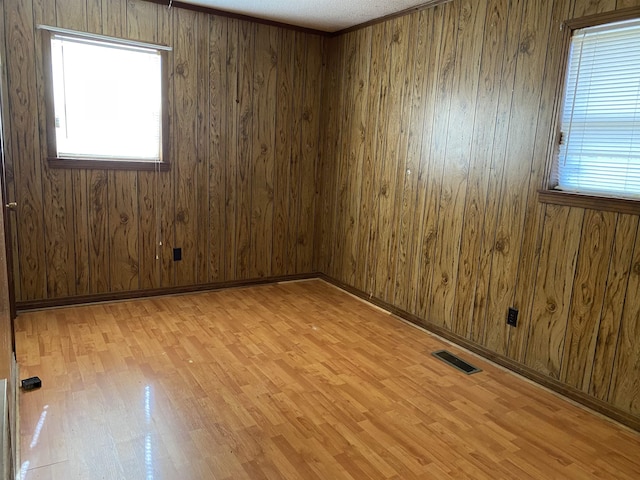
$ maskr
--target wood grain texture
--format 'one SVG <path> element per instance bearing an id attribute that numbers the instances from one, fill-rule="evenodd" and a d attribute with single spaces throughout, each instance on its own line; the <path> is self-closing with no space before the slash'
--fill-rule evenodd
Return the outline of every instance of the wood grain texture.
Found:
<path id="1" fill-rule="evenodd" d="M 460 3 L 458 14 L 458 33 L 456 49 L 457 58 L 453 74 L 452 97 L 449 116 L 449 124 L 453 126 L 462 124 L 463 128 L 449 128 L 447 134 L 445 158 L 447 159 L 446 174 L 442 178 L 442 191 L 438 217 L 438 234 L 435 251 L 433 280 L 431 289 L 432 301 L 430 309 L 430 318 L 449 329 L 455 331 L 457 323 L 453 316 L 461 240 L 463 227 L 471 144 L 474 128 L 482 48 L 482 44 L 476 40 L 484 31 L 487 2 L 478 3 L 467 1 Z"/>
<path id="2" fill-rule="evenodd" d="M 5 10 L 4 18 L 5 22 L 8 104 L 8 116 L 12 125 L 10 130 L 11 138 L 8 144 L 11 149 L 7 156 L 7 162 L 13 172 L 15 196 L 18 206 L 16 227 L 12 232 L 16 237 L 15 243 L 18 247 L 15 251 L 20 264 L 15 276 L 21 285 L 16 291 L 22 299 L 47 298 L 47 273 L 45 257 L 46 236 L 43 226 L 44 222 L 43 175 L 40 159 L 40 145 L 38 129 L 38 117 L 33 113 L 37 111 L 37 84 L 35 60 L 35 44 L 36 40 L 33 27 L 33 6 L 31 2 L 16 1 L 3 2 Z"/>
<path id="3" fill-rule="evenodd" d="M 294 272 L 309 272 L 313 270 L 313 253 L 314 249 L 317 176 L 318 153 L 317 153 L 319 138 L 322 83 L 322 59 L 323 41 L 321 36 L 306 36 L 306 61 L 304 65 L 305 73 L 305 92 L 300 113 L 301 119 L 301 147 L 300 157 L 301 165 L 299 189 L 300 201 L 296 236 L 297 240 L 296 267 Z"/>
<path id="4" fill-rule="evenodd" d="M 273 229 L 275 150 L 275 116 L 277 109 L 277 99 L 276 95 L 279 40 L 278 32 L 275 28 L 263 25 L 256 25 L 253 87 L 253 94 L 255 101 L 253 139 L 252 176 L 251 196 L 252 200 L 251 225 L 251 244 L 256 246 L 251 251 L 250 277 L 261 277 L 268 275 L 271 270 Z"/>
<path id="5" fill-rule="evenodd" d="M 239 278 L 246 278 L 250 273 L 250 261 L 251 253 L 250 249 L 251 227 L 251 201 L 252 157 L 253 153 L 252 132 L 254 123 L 253 86 L 253 57 L 255 50 L 255 41 L 254 37 L 256 25 L 242 21 L 238 25 L 238 62 L 237 71 L 238 75 L 237 92 L 238 111 L 237 126 L 237 152 L 238 156 L 236 181 L 237 185 L 237 209 L 236 238 L 237 260 L 236 271 Z"/>
<path id="6" fill-rule="evenodd" d="M 628 242 L 638 218 L 635 211 L 623 216 L 600 212 L 596 203 L 564 209 L 538 202 L 538 191 L 545 182 L 560 99 L 557 95 L 565 62 L 563 22 L 577 16 L 634 6 L 638 1 L 539 0 L 533 1 L 484 0 L 479 2 L 457 1 L 351 32 L 333 39 L 324 82 L 333 95 L 325 93 L 327 126 L 323 136 L 322 189 L 332 197 L 322 198 L 320 267 L 330 277 L 473 342 L 601 399 L 615 397 L 617 388 L 623 389 L 619 402 L 628 412 L 638 395 L 634 386 L 609 386 L 624 307 L 631 301 L 626 285 L 632 273 L 624 264 L 632 252 L 615 234 L 618 228 Z M 360 71 L 369 70 L 365 128 L 357 119 L 364 106 Z M 512 306 L 520 310 L 519 326 L 506 327 L 506 312 Z M 627 345 L 625 356 L 633 355 L 635 346 Z M 326 225 L 333 225 L 326 239 Z"/>
<path id="7" fill-rule="evenodd" d="M 616 354 L 608 400 L 614 405 L 635 415 L 640 415 L 640 304 L 637 300 L 637 294 L 640 290 L 640 230 L 636 236 L 627 289 L 627 296 L 622 314 Z"/>
<path id="8" fill-rule="evenodd" d="M 486 158 L 490 157 L 497 121 L 475 121 L 471 148 L 465 207 L 463 214 L 464 224 L 460 241 L 460 255 L 457 276 L 458 276 L 453 324 L 455 332 L 470 339 L 474 325 L 474 297 L 480 271 L 480 254 L 483 243 L 483 231 L 486 207 L 488 203 L 487 195 L 491 170 L 485 167 Z M 488 2 L 485 22 L 475 116 L 477 120 L 490 115 L 496 116 L 501 93 L 500 86 L 493 79 L 501 77 L 506 45 L 505 38 L 511 5 L 504 0 L 497 0 Z M 477 334 L 479 329 L 475 324 Z"/>
<path id="9" fill-rule="evenodd" d="M 562 363 L 561 379 L 566 383 L 588 392 L 593 367 L 596 344 L 606 288 L 607 274 L 610 268 L 612 246 L 617 218 L 616 214 L 588 210 L 584 215 L 581 243 L 579 248 L 580 254 L 576 270 L 565 341 Z"/>
<path id="10" fill-rule="evenodd" d="M 10 241 L 17 253 L 14 267 L 19 301 L 55 299 L 76 295 L 192 285 L 319 271 L 472 341 L 629 412 L 637 412 L 638 398 L 633 319 L 638 305 L 633 281 L 637 212 L 603 215 L 593 203 L 568 208 L 539 203 L 537 191 L 544 186 L 564 62 L 562 22 L 577 16 L 637 6 L 639 0 L 479 0 L 456 0 L 330 39 L 136 0 L 7 0 L 2 2 L 7 96 L 7 166 L 10 197 L 20 205 Z M 168 62 L 170 172 L 51 171 L 44 160 L 40 133 L 43 127 L 41 38 L 34 24 L 45 17 L 54 24 L 107 34 L 155 41 L 173 47 Z M 504 316 L 509 305 L 520 309 L 519 327 L 507 329 Z M 589 224 L 600 225 L 602 248 L 590 233 Z M 183 261 L 173 262 L 173 247 L 183 248 Z M 583 283 L 591 300 L 581 297 Z"/>
<path id="11" fill-rule="evenodd" d="M 568 16 L 573 6 L 572 2 L 554 2 L 553 6 L 545 66 L 544 81 L 546 85 L 542 87 L 536 129 L 536 136 L 532 154 L 527 199 L 536 198 L 538 186 L 547 182 L 551 167 L 546 160 L 554 154 L 556 148 L 555 137 L 562 101 L 557 94 L 565 78 L 553 74 L 564 70 L 567 59 L 562 48 L 548 48 L 557 45 L 563 45 L 566 41 L 566 30 L 558 27 Z M 540 202 L 528 201 L 525 208 L 524 232 L 536 232 L 536 237 L 529 240 L 523 236 L 519 258 L 518 275 L 514 304 L 520 308 L 522 320 L 520 329 L 509 329 L 508 356 L 523 361 L 529 327 L 528 323 L 531 319 L 530 310 L 535 289 L 533 288 L 535 277 L 520 272 L 532 272 L 537 269 L 544 218 L 544 205 Z"/>
<path id="12" fill-rule="evenodd" d="M 7 51 L 7 111 L 12 124 L 7 129 L 9 188 L 21 208 L 10 241 L 19 248 L 14 271 L 19 281 L 19 300 L 50 299 L 89 294 L 220 282 L 312 270 L 316 239 L 315 226 L 317 172 L 320 126 L 324 38 L 263 25 L 174 8 L 140 0 L 31 0 L 2 3 Z M 172 46 L 173 50 L 168 56 L 169 171 L 117 171 L 49 169 L 40 148 L 46 130 L 41 33 L 34 27 L 40 23 Z M 286 168 L 286 181 L 275 181 L 277 131 L 290 132 L 298 126 L 297 138 L 287 133 L 285 147 L 278 152 L 278 166 Z M 289 85 L 278 101 L 276 88 L 281 77 Z M 277 197 L 280 223 L 275 236 L 274 201 Z M 173 248 L 182 248 L 182 262 L 173 262 Z M 295 155 L 294 179 L 288 179 L 293 151 Z M 279 252 L 280 262 L 272 266 L 273 252 Z M 300 55 L 293 58 L 296 44 Z M 306 73 L 314 80 L 307 84 Z"/>
<path id="13" fill-rule="evenodd" d="M 602 400 L 608 399 L 612 370 L 620 333 L 620 324 L 626 296 L 628 290 L 629 276 L 632 265 L 632 258 L 636 235 L 638 228 L 638 217 L 626 215 L 620 215 L 617 222 L 609 269 L 606 282 L 606 289 L 597 338 L 589 393 Z"/>
<path id="14" fill-rule="evenodd" d="M 210 231 L 207 240 L 210 248 L 209 265 L 210 280 L 214 282 L 225 278 L 225 202 L 226 198 L 225 169 L 228 140 L 226 132 L 228 120 L 226 116 L 226 107 L 229 100 L 226 95 L 227 90 L 226 65 L 227 41 L 227 22 L 217 17 L 210 17 L 209 22 L 209 38 L 210 42 L 209 51 L 209 90 L 209 105 L 210 139 L 208 165 L 210 206 L 209 213 L 209 221 Z"/>
<path id="15" fill-rule="evenodd" d="M 204 478 L 237 479 L 277 478 L 306 479 L 525 479 L 529 480 L 606 478 L 633 479 L 640 475 L 639 435 L 595 415 L 458 348 L 452 351 L 484 370 L 468 378 L 425 352 L 451 346 L 321 281 L 310 281 L 25 313 L 18 318 L 18 357 L 23 375 L 38 374 L 44 382 L 41 390 L 21 394 L 21 440 L 27 478 Z M 32 442 L 37 427 L 39 442 Z"/>
<path id="16" fill-rule="evenodd" d="M 280 32 L 279 43 L 277 50 L 277 83 L 276 87 L 277 105 L 275 116 L 275 151 L 273 179 L 274 193 L 273 207 L 272 252 L 271 267 L 273 272 L 279 275 L 285 273 L 288 247 L 289 210 L 291 206 L 289 201 L 290 163 L 292 144 L 292 126 L 289 119 L 293 112 L 291 98 L 293 91 L 294 73 L 293 64 L 294 42 L 294 32 L 284 30 Z M 322 241 L 318 237 L 318 242 Z"/>

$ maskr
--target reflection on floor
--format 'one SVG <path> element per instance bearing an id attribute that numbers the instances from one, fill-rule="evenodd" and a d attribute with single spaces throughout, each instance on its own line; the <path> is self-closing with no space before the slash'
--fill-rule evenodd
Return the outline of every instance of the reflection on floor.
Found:
<path id="1" fill-rule="evenodd" d="M 27 479 L 348 479 L 529 479 L 640 478 L 640 436 L 571 404 L 492 365 L 469 355 L 360 301 L 319 280 L 23 313 L 17 319 L 17 348 L 22 378 L 38 374 L 44 383 L 42 389 L 21 394 L 22 478 Z M 440 348 L 447 348 L 484 370 L 469 377 L 429 355 Z"/>

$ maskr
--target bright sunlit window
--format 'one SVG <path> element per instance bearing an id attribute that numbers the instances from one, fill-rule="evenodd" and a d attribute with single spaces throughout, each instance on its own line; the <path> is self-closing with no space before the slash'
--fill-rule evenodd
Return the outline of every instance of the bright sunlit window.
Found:
<path id="1" fill-rule="evenodd" d="M 640 19 L 635 19 L 580 29 L 573 32 L 567 73 L 561 124 L 562 137 L 557 165 L 557 189 L 574 192 L 635 199 L 640 199 Z"/>
<path id="2" fill-rule="evenodd" d="M 51 133 L 55 127 L 55 152 L 49 151 L 58 159 L 161 162 L 163 153 L 163 83 L 162 52 L 156 49 L 110 42 L 99 39 L 81 37 L 52 33 L 50 46 L 51 70 L 51 87 L 54 125 L 49 127 Z"/>
<path id="3" fill-rule="evenodd" d="M 634 19 L 575 30 L 572 37 L 564 97 L 564 107 L 562 113 L 562 138 L 557 166 L 557 189 L 582 193 L 640 199 L 640 19 Z"/>

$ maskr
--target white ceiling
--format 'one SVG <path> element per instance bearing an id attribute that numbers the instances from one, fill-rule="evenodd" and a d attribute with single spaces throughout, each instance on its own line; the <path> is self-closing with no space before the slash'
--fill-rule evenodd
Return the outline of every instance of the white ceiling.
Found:
<path id="1" fill-rule="evenodd" d="M 180 0 L 184 3 L 209 7 L 215 9 L 293 25 L 331 32 L 340 30 L 421 5 L 432 3 L 434 0 L 266 0 Z"/>

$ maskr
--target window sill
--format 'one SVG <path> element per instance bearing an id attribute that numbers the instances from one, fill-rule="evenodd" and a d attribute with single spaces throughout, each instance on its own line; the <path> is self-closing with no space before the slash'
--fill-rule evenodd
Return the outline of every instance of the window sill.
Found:
<path id="1" fill-rule="evenodd" d="M 567 206 L 606 211 L 635 215 L 640 215 L 640 201 L 636 200 L 617 198 L 566 192 L 557 190 L 543 190 L 538 190 L 538 202 Z"/>
<path id="2" fill-rule="evenodd" d="M 52 158 L 50 156 L 47 160 L 49 168 L 80 169 L 120 170 L 133 171 L 170 171 L 170 163 L 166 162 L 137 161 L 133 160 L 103 160 L 81 159 L 57 157 Z"/>

